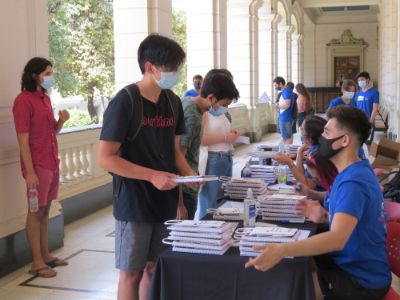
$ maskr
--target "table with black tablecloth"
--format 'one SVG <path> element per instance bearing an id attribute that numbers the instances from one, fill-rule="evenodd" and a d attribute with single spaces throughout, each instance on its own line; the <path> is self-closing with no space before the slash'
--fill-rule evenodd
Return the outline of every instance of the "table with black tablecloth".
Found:
<path id="1" fill-rule="evenodd" d="M 224 300 L 260 300 L 264 299 L 281 300 L 315 300 L 311 271 L 311 257 L 301 257 L 284 259 L 272 269 L 266 272 L 257 271 L 253 268 L 245 269 L 244 264 L 249 258 L 240 256 L 238 248 L 232 247 L 223 256 L 213 255 L 204 255 L 175 252 L 168 250 L 161 254 L 156 266 L 151 286 L 150 300 L 205 300 L 209 299 Z M 308 222 L 304 224 L 280 224 L 280 226 L 310 230 L 313 235 L 317 229 L 315 224 Z"/>

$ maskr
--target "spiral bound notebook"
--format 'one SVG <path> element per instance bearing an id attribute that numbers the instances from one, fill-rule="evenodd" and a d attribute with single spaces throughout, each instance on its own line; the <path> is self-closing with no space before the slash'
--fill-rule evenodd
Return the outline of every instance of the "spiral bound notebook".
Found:
<path id="1" fill-rule="evenodd" d="M 228 236 L 228 239 L 231 235 L 231 231 L 228 231 L 222 234 L 217 233 L 205 232 L 207 233 L 201 232 L 183 232 L 171 231 L 170 234 L 171 236 L 178 237 L 189 237 L 196 238 L 215 239 L 226 239 Z"/>
<path id="2" fill-rule="evenodd" d="M 190 242 L 178 241 L 173 241 L 172 244 L 173 247 L 177 247 L 194 249 L 209 250 L 223 251 L 224 249 L 228 247 L 228 248 L 232 245 L 233 239 L 230 239 L 226 241 L 221 245 L 217 245 L 201 243 Z"/>
<path id="3" fill-rule="evenodd" d="M 266 216 L 262 216 L 262 220 L 269 221 L 274 221 L 288 223 L 304 223 L 305 221 L 305 217 L 297 216 L 299 217 L 276 217 Z"/>
<path id="4" fill-rule="evenodd" d="M 230 247 L 231 246 L 229 246 L 222 250 L 215 250 L 197 249 L 181 247 L 177 247 L 175 246 L 171 249 L 176 252 L 181 252 L 199 254 L 204 254 L 217 255 L 221 255 L 225 254 Z"/>
<path id="5" fill-rule="evenodd" d="M 212 245 L 223 245 L 230 240 L 230 235 L 221 239 L 206 238 L 188 237 L 184 237 L 172 235 L 171 235 L 166 239 L 174 241 L 188 242 L 197 243 L 202 243 Z"/>

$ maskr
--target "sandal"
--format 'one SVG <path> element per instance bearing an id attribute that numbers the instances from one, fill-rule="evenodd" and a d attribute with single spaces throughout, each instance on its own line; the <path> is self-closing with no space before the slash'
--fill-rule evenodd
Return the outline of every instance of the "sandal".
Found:
<path id="1" fill-rule="evenodd" d="M 54 259 L 48 262 L 45 262 L 45 263 L 48 267 L 52 268 L 60 266 L 67 266 L 69 264 L 68 261 L 67 261 L 63 259 L 58 258 L 54 258 Z"/>
<path id="2" fill-rule="evenodd" d="M 57 274 L 58 273 L 49 267 L 47 266 L 45 267 L 44 267 L 36 269 L 30 269 L 28 273 L 36 277 L 40 277 L 47 278 L 55 277 Z"/>

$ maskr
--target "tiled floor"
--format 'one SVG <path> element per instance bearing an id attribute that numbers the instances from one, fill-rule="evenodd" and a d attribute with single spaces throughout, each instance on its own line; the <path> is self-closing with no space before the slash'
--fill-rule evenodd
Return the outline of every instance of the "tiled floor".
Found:
<path id="1" fill-rule="evenodd" d="M 65 246 L 52 254 L 69 259 L 69 266 L 56 268 L 58 275 L 54 278 L 46 279 L 33 277 L 27 273 L 30 266 L 28 265 L 0 279 L 0 299 L 11 300 L 54 300 L 92 299 L 101 300 L 116 299 L 118 273 L 114 266 L 114 221 L 110 206 L 65 227 Z M 256 144 L 237 147 L 235 151 L 234 164 L 234 176 L 238 176 L 247 159 L 246 152 Z M 269 134 L 263 139 L 262 143 L 279 141 L 279 136 L 275 134 Z M 400 281 L 396 278 L 392 284 L 400 291 Z"/>

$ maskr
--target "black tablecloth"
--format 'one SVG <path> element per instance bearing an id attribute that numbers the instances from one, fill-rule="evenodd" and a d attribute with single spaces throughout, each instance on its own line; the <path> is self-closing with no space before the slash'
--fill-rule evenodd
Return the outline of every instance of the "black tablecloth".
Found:
<path id="1" fill-rule="evenodd" d="M 151 286 L 150 300 L 206 300 L 210 299 L 227 300 L 260 300 L 264 299 L 281 300 L 315 300 L 311 271 L 311 257 L 303 257 L 282 260 L 278 265 L 266 272 L 261 272 L 252 268 L 244 270 L 244 265 L 248 258 L 239 256 L 239 248 L 232 248 L 222 256 L 214 255 L 205 255 L 173 252 L 169 250 L 165 251 L 158 259 Z M 294 227 L 311 230 L 311 234 L 315 233 L 316 225 L 311 223 L 304 224 L 285 224 L 286 227 Z"/>

